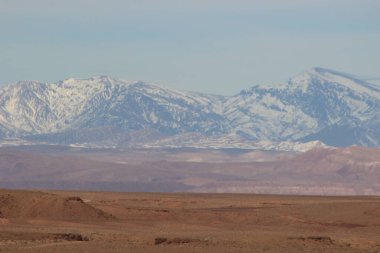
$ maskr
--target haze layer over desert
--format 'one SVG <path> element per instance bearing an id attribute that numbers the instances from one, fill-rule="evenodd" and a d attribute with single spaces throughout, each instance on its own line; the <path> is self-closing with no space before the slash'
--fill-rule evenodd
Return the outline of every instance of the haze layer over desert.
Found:
<path id="1" fill-rule="evenodd" d="M 180 192 L 225 193 L 293 194 L 302 195 L 380 195 L 380 149 L 364 147 L 329 148 L 318 148 L 303 152 L 289 152 L 242 149 L 212 149 L 180 148 L 166 149 L 161 148 L 141 149 L 95 149 L 75 147 L 45 145 L 31 146 L 0 147 L 0 188 L 81 190 L 133 192 Z"/>

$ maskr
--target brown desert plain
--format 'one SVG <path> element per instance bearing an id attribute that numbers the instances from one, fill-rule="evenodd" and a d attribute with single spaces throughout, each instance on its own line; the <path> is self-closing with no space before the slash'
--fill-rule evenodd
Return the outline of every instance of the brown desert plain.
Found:
<path id="1" fill-rule="evenodd" d="M 0 190 L 0 252 L 102 252 L 209 252 L 287 252 L 291 253 L 304 252 L 380 252 L 380 197 L 341 197 L 289 196 L 238 194 L 159 193 L 129 193 L 62 191 L 39 191 L 7 190 Z"/>

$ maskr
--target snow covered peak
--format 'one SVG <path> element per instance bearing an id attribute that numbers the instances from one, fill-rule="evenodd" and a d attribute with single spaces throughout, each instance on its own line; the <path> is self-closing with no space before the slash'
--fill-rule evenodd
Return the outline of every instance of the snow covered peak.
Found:
<path id="1" fill-rule="evenodd" d="M 296 88 L 301 89 L 304 93 L 309 89 L 310 85 L 334 85 L 342 87 L 352 90 L 356 92 L 367 94 L 376 97 L 380 99 L 380 86 L 366 82 L 357 78 L 352 75 L 337 71 L 325 68 L 315 67 L 296 76 L 290 79 L 288 83 L 291 88 Z"/>
<path id="2" fill-rule="evenodd" d="M 325 68 L 317 67 L 314 68 L 308 71 L 305 71 L 311 76 L 316 79 L 318 79 L 328 81 L 335 83 L 339 83 L 344 84 L 349 81 L 354 82 L 359 82 L 359 83 L 364 82 L 356 78 L 352 75 L 338 71 Z"/>
<path id="3" fill-rule="evenodd" d="M 309 70 L 307 70 L 291 78 L 288 82 L 288 83 L 291 88 L 298 88 L 305 92 L 308 88 L 311 85 L 315 82 L 323 82 L 330 81 L 328 82 L 334 81 L 334 77 L 338 75 L 339 76 L 345 77 L 344 75 L 338 74 L 338 72 L 324 68 L 316 67 Z"/>
<path id="4" fill-rule="evenodd" d="M 275 86 L 254 86 L 241 92 L 227 101 L 225 114 L 232 123 L 234 130 L 255 140 L 284 141 L 293 140 L 321 140 L 330 145 L 349 145 L 355 143 L 367 143 L 367 145 L 380 145 L 380 127 L 376 115 L 380 115 L 380 89 L 376 86 L 358 79 L 351 75 L 323 68 L 314 68 L 298 75 L 289 80 L 287 84 Z"/>
<path id="5" fill-rule="evenodd" d="M 58 85 L 64 87 L 86 86 L 93 85 L 113 85 L 117 83 L 121 83 L 121 81 L 108 76 L 95 76 L 88 78 L 84 79 L 74 78 L 69 78 L 64 80 L 57 83 L 51 84 L 54 85 Z M 131 82 L 129 82 L 123 81 L 123 83 L 127 84 Z"/>
<path id="6" fill-rule="evenodd" d="M 116 133 L 128 139 L 131 131 L 152 131 L 168 136 L 175 136 L 179 134 L 200 134 L 208 137 L 235 134 L 234 141 L 244 140 L 260 142 L 267 141 L 287 146 L 287 142 L 320 140 L 329 145 L 348 145 L 355 144 L 380 146 L 380 88 L 353 76 L 332 70 L 321 68 L 313 68 L 294 77 L 287 83 L 271 86 L 257 85 L 242 91 L 234 96 L 219 96 L 171 89 L 139 81 L 127 81 L 106 76 L 96 76 L 85 79 L 71 78 L 55 83 L 42 83 L 35 81 L 23 81 L 13 85 L 0 87 L 0 136 L 16 137 L 31 136 L 67 143 L 79 143 L 84 140 L 91 142 L 100 138 L 118 142 L 123 141 Z M 105 129 L 113 129 L 110 133 L 104 134 Z M 217 142 L 229 139 L 218 137 Z M 312 146 L 320 144 L 308 143 Z"/>

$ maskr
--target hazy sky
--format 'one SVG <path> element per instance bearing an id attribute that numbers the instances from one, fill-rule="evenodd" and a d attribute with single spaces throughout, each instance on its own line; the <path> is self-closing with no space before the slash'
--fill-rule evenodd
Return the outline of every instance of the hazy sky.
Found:
<path id="1" fill-rule="evenodd" d="M 196 0 L 9 0 L 0 0 L 0 84 L 27 79 L 46 81 L 56 81 L 70 77 L 83 78 L 102 74 L 132 80 L 141 80 L 181 89 L 223 94 L 233 94 L 244 88 L 257 84 L 283 82 L 302 71 L 315 66 L 326 67 L 364 76 L 380 76 L 380 0 Z"/>

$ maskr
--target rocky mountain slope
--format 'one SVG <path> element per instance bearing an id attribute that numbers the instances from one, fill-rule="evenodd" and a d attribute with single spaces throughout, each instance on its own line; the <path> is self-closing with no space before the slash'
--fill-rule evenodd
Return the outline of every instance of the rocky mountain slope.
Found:
<path id="1" fill-rule="evenodd" d="M 0 88 L 0 138 L 19 138 L 34 141 L 41 141 L 53 143 L 106 145 L 113 146 L 134 146 L 139 145 L 154 146 L 158 143 L 179 146 L 186 142 L 188 146 L 196 146 L 200 143 L 212 142 L 217 147 L 224 147 L 226 140 L 233 143 L 275 143 L 321 141 L 331 146 L 346 146 L 351 145 L 380 146 L 380 87 L 346 74 L 321 68 L 314 68 L 290 79 L 287 83 L 275 86 L 254 86 L 233 96 L 220 96 L 173 90 L 152 84 L 119 80 L 104 76 L 85 79 L 70 79 L 50 84 L 33 81 L 25 81 Z"/>
<path id="2" fill-rule="evenodd" d="M 260 86 L 254 86 L 229 99 L 226 106 L 226 115 L 236 130 L 248 136 L 257 140 L 267 139 L 272 140 L 318 140 L 334 146 L 344 146 L 354 144 L 376 146 L 380 144 L 379 120 L 380 112 L 380 87 L 356 79 L 348 75 L 325 69 L 315 68 L 290 79 L 288 83 L 274 87 Z"/>

